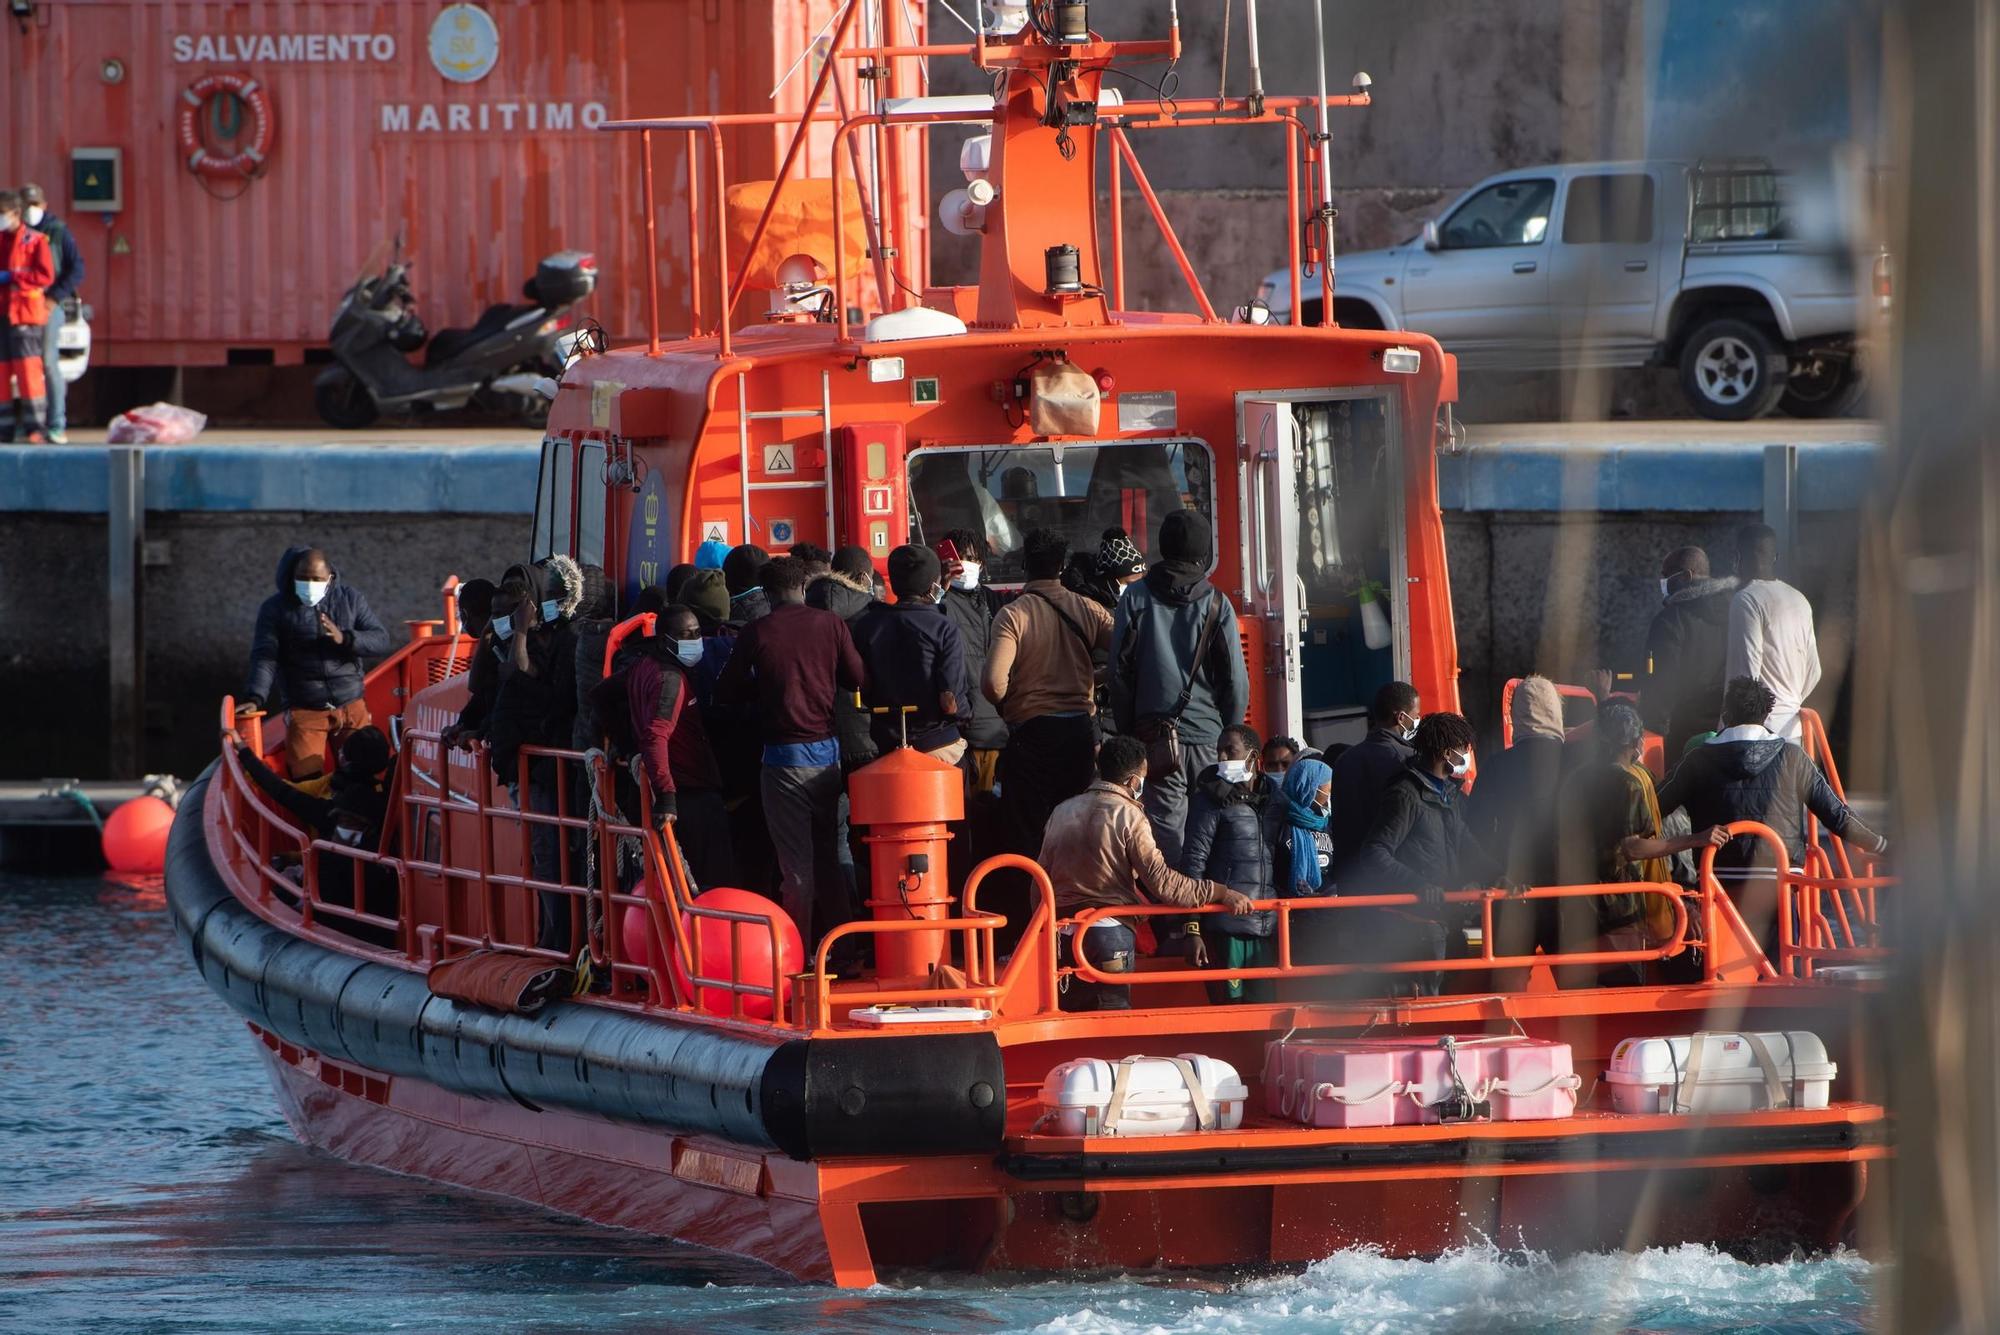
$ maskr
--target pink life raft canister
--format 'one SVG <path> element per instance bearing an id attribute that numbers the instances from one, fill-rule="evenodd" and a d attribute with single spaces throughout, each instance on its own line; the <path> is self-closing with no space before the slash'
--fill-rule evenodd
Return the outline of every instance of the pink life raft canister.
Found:
<path id="1" fill-rule="evenodd" d="M 1518 1121 L 1569 1117 L 1575 1112 L 1580 1084 L 1569 1044 L 1520 1036 L 1462 1038 L 1446 1036 L 1426 1039 L 1280 1040 L 1266 1054 L 1266 1112 L 1318 1128 L 1372 1127 L 1473 1120 Z"/>

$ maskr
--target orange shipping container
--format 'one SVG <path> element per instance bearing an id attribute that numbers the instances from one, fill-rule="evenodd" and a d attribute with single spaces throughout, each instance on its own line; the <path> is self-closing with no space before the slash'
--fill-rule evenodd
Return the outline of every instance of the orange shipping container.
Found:
<path id="1" fill-rule="evenodd" d="M 223 364 L 235 350 L 289 364 L 323 343 L 337 297 L 400 236 L 427 322 L 469 324 L 488 303 L 512 300 L 542 254 L 569 247 L 597 254 L 602 278 L 588 311 L 617 342 L 642 337 L 646 325 L 642 203 L 635 139 L 594 131 L 607 118 L 801 109 L 818 66 L 800 58 L 835 13 L 838 0 L 489 0 L 475 5 L 413 0 L 280 0 L 274 3 L 200 3 L 193 0 L 37 0 L 24 31 L 8 30 L 8 131 L 0 148 L 0 181 L 40 181 L 74 229 L 85 260 L 98 361 L 122 364 Z M 656 151 L 662 323 L 685 326 L 688 258 L 685 135 L 663 135 Z M 95 216 L 79 207 L 72 154 L 107 147 L 122 153 L 119 211 Z M 792 130 L 789 125 L 730 131 L 729 169 L 743 179 L 774 177 Z M 271 145 L 256 176 L 191 171 L 182 133 L 219 158 L 253 147 L 263 130 Z M 254 92 L 187 101 L 196 81 L 215 74 L 249 75 Z M 815 134 L 807 170 L 825 175 L 827 134 Z M 851 65 L 838 71 L 848 108 L 862 105 Z M 906 138 L 908 180 L 923 179 L 914 135 Z M 921 6 L 909 3 L 897 18 L 904 38 Z M 704 159 L 700 189 L 705 205 L 716 200 Z"/>

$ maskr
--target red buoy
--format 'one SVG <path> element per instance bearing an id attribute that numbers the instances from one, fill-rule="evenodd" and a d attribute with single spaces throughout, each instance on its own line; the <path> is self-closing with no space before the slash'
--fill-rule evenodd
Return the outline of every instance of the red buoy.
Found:
<path id="1" fill-rule="evenodd" d="M 147 795 L 125 801 L 115 808 L 105 822 L 101 838 L 103 855 L 111 868 L 118 872 L 155 874 L 163 871 L 170 829 L 174 818 L 174 808 L 159 797 Z"/>
<path id="2" fill-rule="evenodd" d="M 776 988 L 781 995 L 789 995 L 791 977 L 804 969 L 804 945 L 798 929 L 779 904 L 752 891 L 720 886 L 695 897 L 694 906 L 763 918 L 776 924 L 778 959 L 774 978 L 771 956 L 772 932 L 761 924 L 684 914 L 681 929 L 695 941 L 699 976 L 716 981 L 734 978 L 742 984 Z M 627 907 L 621 923 L 621 939 L 628 961 L 651 964 L 653 934 L 647 911 L 639 905 Z M 698 988 L 697 1007 L 705 1013 L 724 1016 L 732 1014 L 732 993 L 724 987 Z M 770 1019 L 774 1012 L 773 1001 L 767 996 L 747 995 L 742 998 L 742 1013 L 749 1018 Z M 695 989 L 670 942 L 668 971 L 682 996 Z M 732 973 L 732 956 L 740 941 L 742 954 Z"/>

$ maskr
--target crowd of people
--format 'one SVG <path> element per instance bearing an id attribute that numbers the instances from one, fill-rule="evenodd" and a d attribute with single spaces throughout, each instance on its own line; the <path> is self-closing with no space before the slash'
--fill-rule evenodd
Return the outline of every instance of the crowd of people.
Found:
<path id="1" fill-rule="evenodd" d="M 1362 741 L 1324 751 L 1246 726 L 1249 690 L 1235 606 L 1209 579 L 1214 537 L 1204 516 L 1184 509 L 1160 524 L 1157 562 L 1116 528 L 1082 554 L 1051 529 L 1025 535 L 1025 586 L 1009 595 L 985 583 L 985 537 L 965 529 L 888 553 L 885 578 L 864 549 L 706 544 L 625 610 L 656 621 L 604 661 L 617 611 L 607 573 L 557 555 L 460 588 L 462 629 L 476 639 L 463 711 L 441 734 L 448 747 L 483 746 L 492 771 L 520 809 L 552 814 L 562 806 L 557 762 L 522 748 L 605 749 L 619 764 L 622 805 L 641 783 L 656 821 L 673 822 L 694 883 L 769 892 L 812 943 L 860 913 L 868 847 L 847 824 L 846 776 L 904 745 L 962 771 L 968 805 L 951 843 L 954 889 L 976 861 L 1002 850 L 1034 856 L 1049 874 L 1060 919 L 1099 910 L 1086 931 L 1064 927 L 1062 957 L 1116 975 L 1142 954 L 1173 951 L 1226 977 L 1209 988 L 1217 1003 L 1272 998 L 1277 899 L 1406 896 L 1399 904 L 1293 914 L 1294 962 L 1427 963 L 1462 952 L 1478 912 L 1447 896 L 1469 888 L 1693 882 L 1696 853 L 1714 846 L 1717 871 L 1753 924 L 1767 930 L 1776 898 L 1767 847 L 1724 827 L 1748 819 L 1773 827 L 1794 867 L 1806 857 L 1807 815 L 1871 852 L 1884 848 L 1790 736 L 1818 672 L 1809 605 L 1776 577 L 1769 530 L 1745 531 L 1737 580 L 1714 579 L 1699 548 L 1669 555 L 1640 706 L 1606 697 L 1587 726 L 1569 727 L 1554 683 L 1528 676 L 1512 697 L 1513 744 L 1492 757 L 1471 791 L 1476 732 L 1460 714 L 1426 710 L 1415 686 L 1395 680 L 1376 691 Z M 372 730 L 362 692 L 362 658 L 387 651 L 387 632 L 319 550 L 291 548 L 261 613 L 243 710 L 286 703 L 288 778 L 320 787 L 284 804 L 327 837 L 362 847 L 379 838 L 385 747 L 352 742 Z M 1664 941 L 1673 917 L 1664 897 L 1637 893 L 1503 902 L 1494 920 L 1497 954 L 1644 949 Z M 577 885 L 579 854 L 553 823 L 531 822 L 533 879 Z M 567 953 L 577 947 L 574 897 L 543 893 L 536 944 Z M 1029 883 L 995 877 L 980 906 L 1005 913 L 1016 935 L 1032 909 Z M 1074 977 L 1063 995 L 1067 1009 L 1125 1008 L 1130 988 Z M 1438 991 L 1442 969 L 1369 976 L 1361 970 L 1342 986 Z M 1639 982 L 1640 968 L 1563 967 L 1565 986 Z M 1649 723 L 1679 747 L 1663 784 L 1642 763 Z M 1116 911 L 1145 905 L 1223 910 L 1171 919 Z"/>
<path id="2" fill-rule="evenodd" d="M 43 187 L 31 183 L 16 190 L 0 189 L 0 375 L 7 379 L 0 396 L 0 439 L 12 443 L 66 443 L 66 384 L 59 370 L 59 336 L 67 319 L 76 318 L 79 288 L 84 276 L 84 265 L 75 238 L 60 218 L 47 212 Z"/>

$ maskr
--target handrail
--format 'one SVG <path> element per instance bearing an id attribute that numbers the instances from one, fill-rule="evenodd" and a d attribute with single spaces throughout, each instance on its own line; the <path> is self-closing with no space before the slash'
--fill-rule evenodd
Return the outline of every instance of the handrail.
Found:
<path id="1" fill-rule="evenodd" d="M 220 709 L 220 807 L 228 854 L 256 887 L 252 908 L 310 937 L 349 952 L 419 970 L 462 950 L 489 949 L 539 958 L 562 959 L 561 953 L 504 937 L 504 896 L 526 896 L 532 923 L 534 896 L 556 892 L 575 902 L 595 900 L 603 910 L 594 925 L 584 913 L 582 940 L 613 976 L 638 974 L 646 983 L 643 1001 L 601 995 L 588 999 L 597 1004 L 694 1010 L 704 988 L 729 993 L 731 1018 L 755 1024 L 787 1025 L 784 989 L 775 975 L 763 982 L 744 977 L 740 951 L 731 951 L 731 977 L 703 975 L 686 924 L 703 918 L 729 922 L 733 933 L 756 927 L 770 933 L 770 960 L 779 959 L 777 925 L 764 916 L 696 904 L 671 826 L 652 831 L 649 800 L 639 826 L 612 817 L 611 774 L 603 754 L 526 746 L 521 754 L 523 793 L 530 763 L 542 759 L 556 764 L 557 811 L 543 812 L 498 805 L 486 781 L 473 793 L 460 792 L 451 782 L 452 753 L 435 730 L 408 728 L 403 735 L 410 743 L 427 744 L 431 773 L 417 765 L 417 744 L 399 748 L 391 790 L 395 805 L 384 825 L 385 842 L 393 825 L 404 842 L 404 856 L 314 838 L 271 804 L 244 773 L 237 757 L 233 698 L 224 697 Z M 569 839 L 562 839 L 560 881 L 544 881 L 533 874 L 526 831 L 538 825 L 584 834 L 599 850 L 596 884 L 584 885 L 568 872 Z M 616 914 L 631 905 L 646 908 L 658 948 L 647 961 L 625 961 Z M 365 891 L 370 866 L 393 876 L 399 893 L 396 918 L 368 912 Z M 618 844 L 625 839 L 639 840 L 649 877 L 631 890 L 615 889 Z M 354 890 L 351 906 L 327 900 L 319 863 L 324 854 L 345 858 Z M 509 823 L 519 831 L 520 872 L 498 871 L 488 860 L 497 829 Z M 587 814 L 568 811 L 570 770 L 585 765 L 598 799 Z M 469 884 L 486 905 L 477 922 L 463 923 L 453 913 L 454 883 Z M 453 856 L 453 825 L 471 820 L 478 864 L 465 865 Z M 272 864 L 279 851 L 300 857 L 303 875 L 294 883 Z M 768 998 L 774 1008 L 770 1022 L 743 1013 L 745 997 Z M 353 935 L 359 927 L 395 934 L 395 950 Z M 413 834 L 436 812 L 436 853 Z M 485 775 L 484 747 L 457 748 Z M 419 893 L 429 895 L 441 910 L 433 915 L 420 908 Z M 665 966 L 670 949 L 680 954 L 680 977 Z M 408 781 L 419 774 L 428 788 Z"/>
<path id="2" fill-rule="evenodd" d="M 1524 892 L 1493 889 L 1458 891 L 1442 896 L 1445 904 L 1480 904 L 1483 935 L 1480 955 L 1449 958 L 1307 964 L 1293 962 L 1291 915 L 1297 912 L 1422 908 L 1423 900 L 1414 894 L 1375 894 L 1254 901 L 1254 910 L 1277 912 L 1278 963 L 1269 966 L 1106 973 L 1089 962 L 1083 948 L 1090 928 L 1103 918 L 1209 915 L 1231 912 L 1225 906 L 1212 904 L 1192 910 L 1172 905 L 1113 905 L 1093 907 L 1068 920 L 1073 926 L 1074 975 L 1088 982 L 1120 985 L 1196 981 L 1295 979 L 1360 974 L 1420 973 L 1638 963 L 1667 959 L 1685 950 L 1690 919 L 1681 887 L 1666 883 L 1637 882 L 1595 885 L 1534 887 Z M 1668 898 L 1675 920 L 1666 942 L 1651 948 L 1506 956 L 1494 955 L 1493 906 L 1498 903 L 1606 896 L 1613 894 L 1645 894 Z"/>
<path id="3" fill-rule="evenodd" d="M 1008 44 L 989 45 L 982 36 L 972 44 L 854 44 L 847 30 L 859 4 L 846 5 L 801 111 L 620 118 L 603 124 L 600 130 L 638 134 L 648 252 L 656 251 L 653 144 L 656 131 L 688 135 L 689 336 L 702 337 L 700 214 L 696 179 L 700 137 L 710 140 L 718 312 L 713 325 L 723 359 L 732 357 L 733 318 L 784 184 L 792 178 L 814 127 L 833 122 L 829 154 L 835 229 L 847 226 L 841 204 L 842 151 L 854 131 L 872 127 L 882 150 L 889 129 L 995 120 L 995 111 L 931 111 L 907 108 L 850 115 L 833 74 L 837 62 L 876 62 L 941 55 L 969 55 L 981 69 L 1000 69 L 1010 62 L 988 56 Z M 1373 104 L 1368 91 L 1335 95 L 1315 94 L 1128 101 L 1102 108 L 1095 124 L 1113 138 L 1109 158 L 1115 175 L 1122 159 L 1129 167 L 1192 294 L 1201 320 L 1214 323 L 1217 316 L 1124 135 L 1127 130 L 1276 124 L 1287 130 L 1287 218 L 1299 216 L 1299 163 L 1303 156 L 1308 173 L 1322 166 L 1323 147 L 1311 138 L 1296 113 L 1307 107 L 1367 108 Z M 726 253 L 724 129 L 794 125 L 773 186 L 733 274 Z M 1094 42 L 1062 53 L 1071 60 L 1158 55 L 1172 60 L 1180 47 L 1177 29 L 1164 41 Z M 851 346 L 845 267 L 845 237 L 832 248 L 838 345 Z M 648 290 L 648 353 L 661 353 L 657 273 L 652 273 Z M 893 237 L 869 241 L 879 270 L 903 250 Z M 1295 244 L 1287 250 L 1295 312 L 1301 303 L 1301 259 Z M 878 271 L 877 284 L 885 308 L 908 288 L 899 278 L 886 285 Z M 1122 209 L 1115 210 L 1113 256 L 1123 259 Z M 891 183 L 897 215 L 908 213 L 901 186 Z M 863 216 L 864 227 L 888 226 L 886 222 Z M 1322 323 L 1331 325 L 1331 302 L 1324 303 Z M 835 92 L 834 106 L 821 104 L 830 86 Z M 1117 288 L 1123 285 L 1122 263 L 1115 261 Z M 888 158 L 892 177 L 899 158 Z"/>
<path id="4" fill-rule="evenodd" d="M 832 947 L 839 940 L 862 936 L 956 930 L 960 933 L 968 985 L 962 988 L 846 988 L 839 994 L 843 1003 L 857 1006 L 957 1002 L 987 1005 L 997 1016 L 1031 977 L 1040 987 L 1030 999 L 1034 1015 L 1056 1010 L 1055 902 L 1053 888 L 1045 869 L 1031 859 L 1014 853 L 991 856 L 973 869 L 966 882 L 961 917 L 945 919 L 855 921 L 835 927 L 819 945 L 812 974 L 818 1023 L 831 1023 L 835 979 L 829 965 Z M 1039 892 L 1038 902 L 1004 971 L 997 968 L 993 937 L 1007 921 L 1006 916 L 977 909 L 977 890 L 994 871 L 1019 870 L 1028 874 Z"/>
<path id="5" fill-rule="evenodd" d="M 1737 821 L 1724 827 L 1732 837 L 1755 837 L 1772 851 L 1772 866 L 1755 870 L 1755 877 L 1772 881 L 1778 890 L 1776 906 L 1778 957 L 1771 976 L 1792 979 L 1811 978 L 1820 963 L 1878 961 L 1891 954 L 1881 943 L 1874 891 L 1899 884 L 1897 877 L 1878 875 L 1825 875 L 1792 868 L 1788 848 L 1774 829 L 1757 821 Z M 1699 870 L 1704 894 L 1730 910 L 1736 931 L 1749 934 L 1714 870 L 1716 847 L 1703 848 Z M 1834 891 L 1836 910 L 1849 944 L 1840 946 L 1821 902 L 1826 891 Z M 1854 892 L 1858 909 L 1851 919 L 1840 896 Z M 1807 848 L 1806 862 L 1824 864 L 1825 856 L 1816 848 Z"/>

